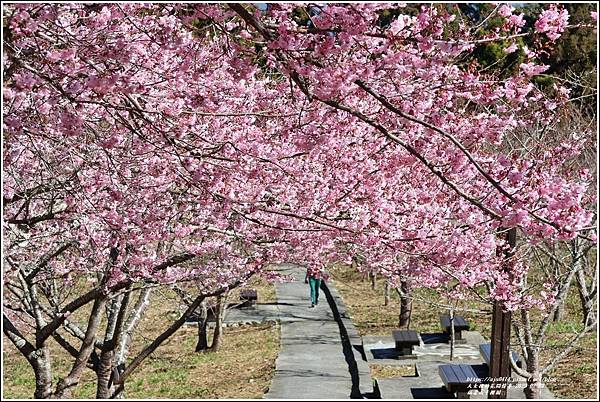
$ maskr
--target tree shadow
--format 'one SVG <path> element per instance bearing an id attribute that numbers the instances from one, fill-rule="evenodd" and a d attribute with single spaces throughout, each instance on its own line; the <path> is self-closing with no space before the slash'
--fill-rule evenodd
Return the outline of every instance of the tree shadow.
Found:
<path id="1" fill-rule="evenodd" d="M 411 388 L 410 390 L 412 395 L 414 399 L 455 399 L 455 396 L 447 391 L 445 387 L 432 387 L 430 388 Z"/>
<path id="2" fill-rule="evenodd" d="M 420 336 L 424 344 L 446 343 L 450 342 L 450 338 L 449 334 L 445 333 L 421 333 Z"/>

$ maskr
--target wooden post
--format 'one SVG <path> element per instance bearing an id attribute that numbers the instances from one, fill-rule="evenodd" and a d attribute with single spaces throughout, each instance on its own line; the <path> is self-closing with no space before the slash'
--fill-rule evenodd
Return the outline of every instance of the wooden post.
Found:
<path id="1" fill-rule="evenodd" d="M 452 303 L 450 300 L 450 305 L 451 305 L 449 310 L 450 326 L 450 361 L 452 361 L 454 357 L 455 338 L 454 317 L 455 319 L 454 308 L 452 305 Z"/>
<path id="2" fill-rule="evenodd" d="M 491 336 L 491 352 L 489 369 L 490 385 L 488 396 L 489 399 L 507 399 L 508 378 L 510 377 L 510 336 L 511 312 L 503 312 L 501 303 L 495 302 L 493 309 Z M 514 254 L 514 249 L 516 245 L 516 228 L 511 228 L 506 233 L 506 240 L 510 249 L 501 252 L 505 255 L 503 263 L 505 270 Z"/>

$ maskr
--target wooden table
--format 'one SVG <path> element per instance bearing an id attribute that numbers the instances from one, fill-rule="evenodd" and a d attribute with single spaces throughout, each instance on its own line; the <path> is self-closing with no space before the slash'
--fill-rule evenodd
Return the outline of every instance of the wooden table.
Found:
<path id="1" fill-rule="evenodd" d="M 417 346 L 420 345 L 420 341 L 419 336 L 417 332 L 412 330 L 393 330 L 392 333 L 395 343 L 395 348 L 399 353 L 399 355 L 403 356 L 412 355 L 413 350 L 413 346 Z"/>
<path id="2" fill-rule="evenodd" d="M 454 316 L 454 322 L 455 340 L 462 340 L 462 330 L 468 331 L 470 328 L 470 324 L 461 316 Z M 451 332 L 450 317 L 447 315 L 440 316 L 440 321 L 442 328 L 445 333 L 450 334 Z"/>
<path id="3" fill-rule="evenodd" d="M 254 289 L 245 289 L 240 292 L 240 301 L 242 301 L 243 302 L 242 307 L 250 307 L 257 303 L 257 291 Z"/>

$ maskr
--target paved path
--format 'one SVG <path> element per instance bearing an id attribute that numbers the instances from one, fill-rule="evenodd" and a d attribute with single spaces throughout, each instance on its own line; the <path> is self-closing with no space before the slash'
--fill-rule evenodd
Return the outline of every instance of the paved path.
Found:
<path id="1" fill-rule="evenodd" d="M 309 286 L 304 283 L 305 269 L 289 264 L 281 264 L 278 269 L 282 273 L 291 274 L 295 277 L 294 281 L 276 284 L 278 315 L 281 326 L 281 345 L 274 377 L 269 391 L 264 397 L 282 399 L 338 399 L 361 398 L 372 391 L 372 384 L 367 363 L 363 360 L 357 347 L 361 342 L 351 321 L 347 318 L 344 305 L 330 282 L 321 292 L 318 307 L 310 309 Z"/>

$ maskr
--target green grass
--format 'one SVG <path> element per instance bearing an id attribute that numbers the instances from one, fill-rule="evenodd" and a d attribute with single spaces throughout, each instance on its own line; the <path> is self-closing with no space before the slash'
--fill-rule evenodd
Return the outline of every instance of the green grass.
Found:
<path id="1" fill-rule="evenodd" d="M 596 369 L 595 366 L 587 364 L 585 364 L 580 367 L 576 368 L 574 371 L 574 373 L 579 374 L 594 374 Z"/>

